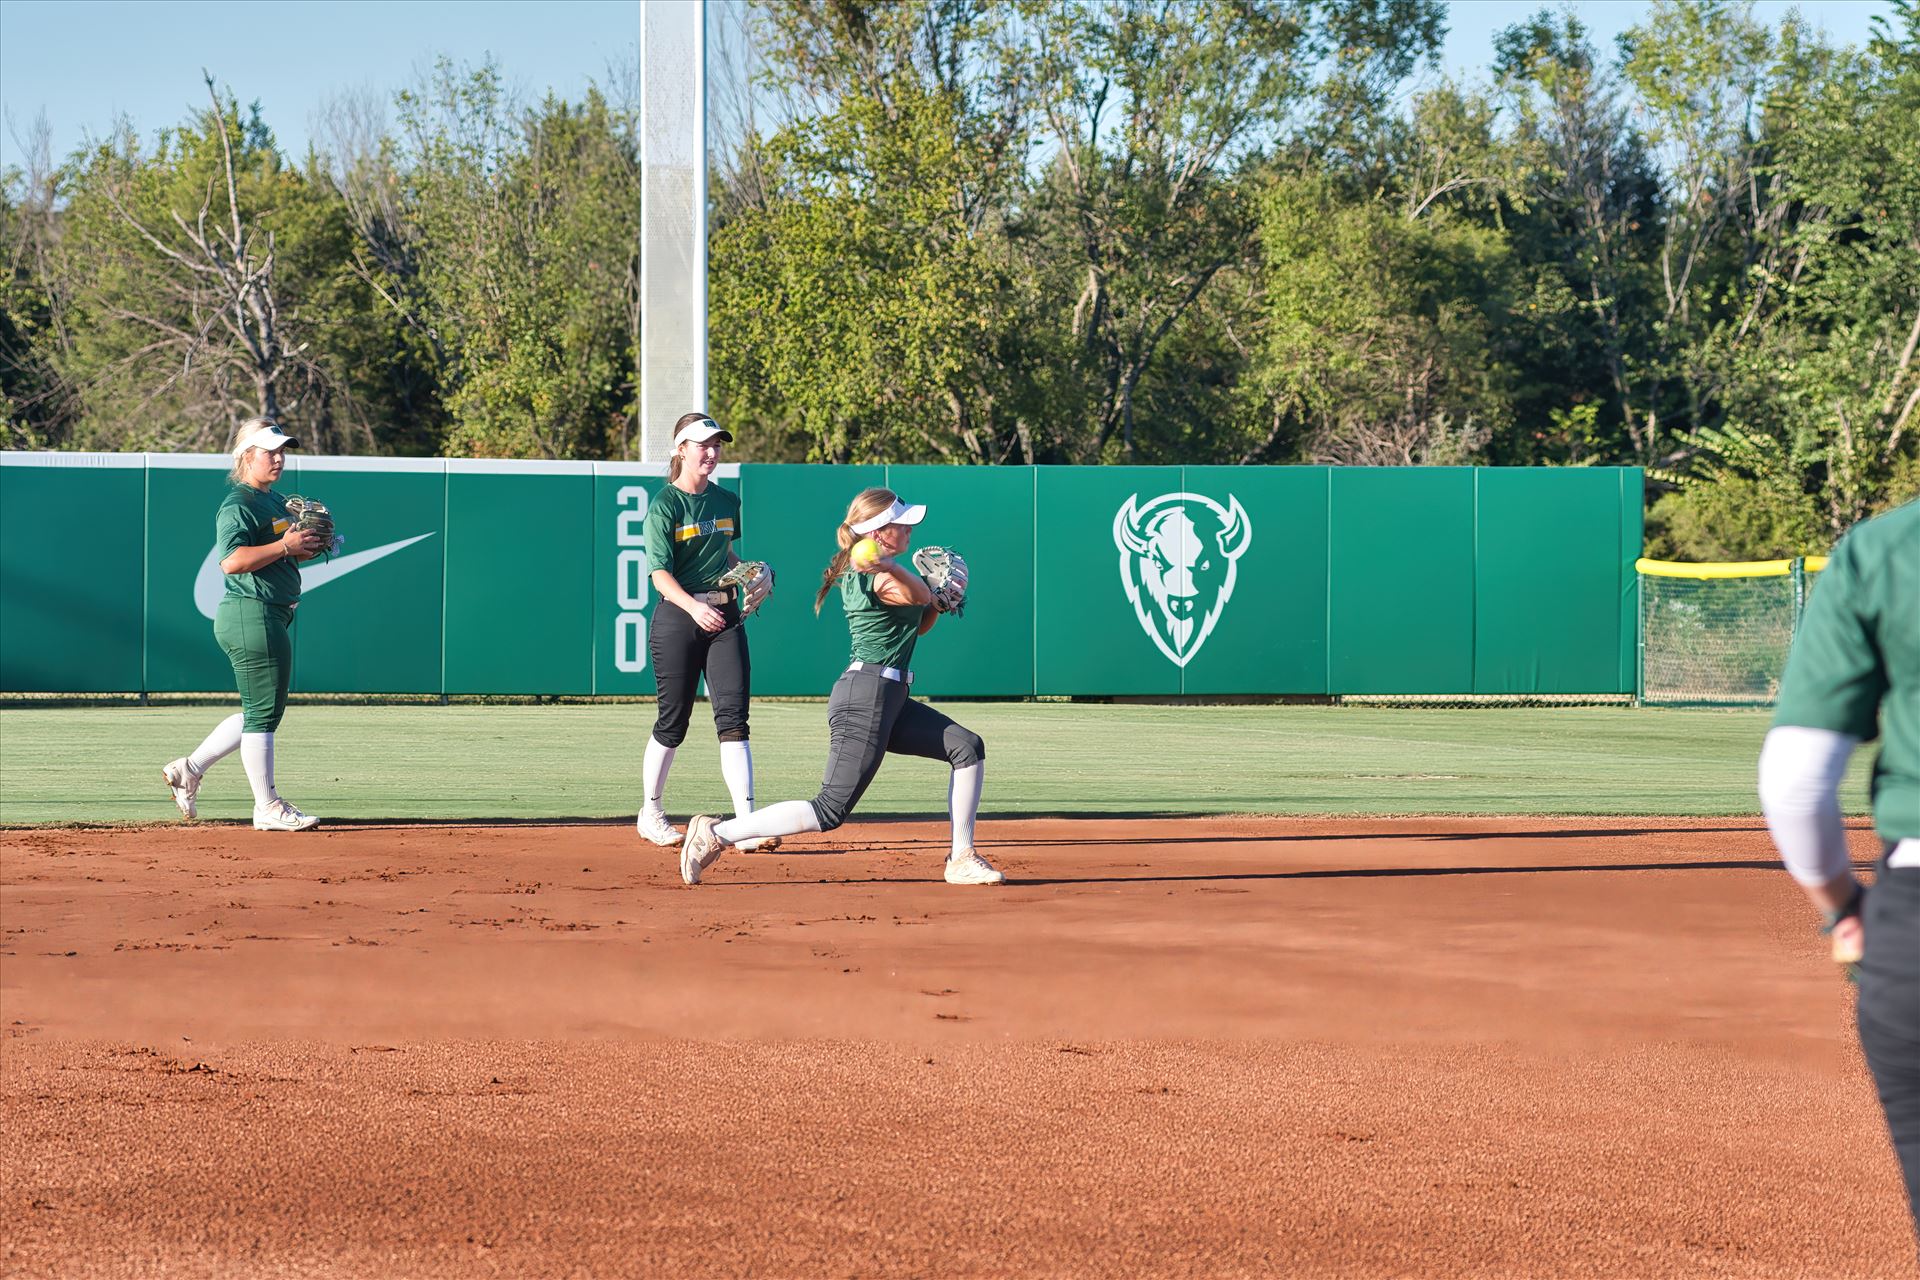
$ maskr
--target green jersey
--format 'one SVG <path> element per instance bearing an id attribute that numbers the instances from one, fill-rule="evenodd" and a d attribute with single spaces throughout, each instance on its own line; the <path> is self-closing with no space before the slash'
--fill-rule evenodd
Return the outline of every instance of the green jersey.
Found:
<path id="1" fill-rule="evenodd" d="M 740 498 L 711 482 L 701 494 L 690 494 L 669 483 L 650 500 L 644 524 L 648 571 L 667 570 L 687 592 L 709 591 L 727 570 L 732 542 L 742 536 Z"/>
<path id="2" fill-rule="evenodd" d="M 216 514 L 216 547 L 222 560 L 239 548 L 265 546 L 281 539 L 291 525 L 285 498 L 272 490 L 260 490 L 244 484 L 233 484 Z M 281 558 L 253 573 L 225 574 L 225 594 L 281 605 L 296 604 L 302 588 L 298 563 L 290 558 Z"/>
<path id="3" fill-rule="evenodd" d="M 1774 724 L 1825 729 L 1865 740 L 1884 737 L 1872 778 L 1876 831 L 1888 841 L 1920 837 L 1920 500 L 1858 525 L 1843 539 L 1814 583 L 1811 599 L 1791 651 L 1776 710 Z"/>
<path id="4" fill-rule="evenodd" d="M 912 604 L 901 605 L 889 604 L 880 598 L 875 589 L 875 575 L 848 570 L 839 580 L 842 598 L 850 632 L 852 660 L 908 670 L 925 607 Z"/>

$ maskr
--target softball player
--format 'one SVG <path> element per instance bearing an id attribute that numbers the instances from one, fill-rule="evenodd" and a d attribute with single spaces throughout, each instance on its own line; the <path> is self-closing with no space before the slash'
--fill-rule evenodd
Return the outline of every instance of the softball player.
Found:
<path id="1" fill-rule="evenodd" d="M 284 468 L 284 448 L 297 443 L 267 419 L 253 418 L 240 423 L 233 436 L 230 487 L 214 518 L 226 592 L 216 611 L 214 634 L 233 666 L 244 711 L 223 720 L 191 755 L 170 762 L 161 771 L 178 809 L 187 819 L 197 816 L 197 791 L 208 767 L 238 748 L 254 796 L 253 827 L 259 830 L 300 831 L 320 822 L 278 795 L 274 782 L 274 740 L 286 706 L 292 663 L 290 628 L 302 585 L 296 562 L 312 558 L 324 549 L 317 535 L 294 528 L 284 498 L 272 491 Z"/>
<path id="2" fill-rule="evenodd" d="M 700 679 L 705 675 L 720 747 L 721 770 L 738 815 L 753 812 L 753 767 L 749 735 L 750 660 L 738 589 L 721 587 L 718 580 L 739 560 L 731 545 L 742 535 L 740 498 L 711 481 L 729 434 L 704 413 L 688 413 L 677 421 L 667 484 L 650 502 L 644 524 L 647 561 L 653 586 L 664 602 L 651 613 L 649 644 L 658 697 L 657 716 L 642 759 L 645 799 L 635 824 L 640 835 L 661 847 L 681 842 L 683 834 L 672 826 L 663 808 L 665 783 L 677 749 L 684 740 Z"/>
<path id="3" fill-rule="evenodd" d="M 974 826 L 983 784 L 983 739 L 926 704 L 910 699 L 911 659 L 917 641 L 939 618 L 932 591 L 919 575 L 898 563 L 927 508 L 901 502 L 891 490 L 873 487 L 856 496 L 837 532 L 839 550 L 824 573 L 815 612 L 837 585 L 850 630 L 852 661 L 833 687 L 828 704 L 830 750 L 822 787 L 813 801 L 784 801 L 722 823 L 704 814 L 691 820 L 681 854 L 683 880 L 694 885 L 727 846 L 746 848 L 751 840 L 835 829 L 842 824 L 867 789 L 888 751 L 948 761 L 952 768 L 948 799 L 953 838 L 943 877 L 953 884 L 998 884 L 1005 878 L 973 849 Z M 880 558 L 853 564 L 854 545 L 867 536 L 879 546 Z"/>
<path id="4" fill-rule="evenodd" d="M 1904 1174 L 1911 1208 L 1920 1231 L 1920 502 L 1913 502 L 1856 527 L 1841 541 L 1820 576 L 1793 646 L 1760 763 L 1760 796 L 1771 833 L 1790 872 L 1825 918 L 1836 960 L 1859 963 L 1858 1033 Z M 1870 893 L 1854 879 L 1837 794 L 1853 749 L 1878 735 L 1884 739 L 1873 770 L 1873 812 L 1884 852 Z"/>

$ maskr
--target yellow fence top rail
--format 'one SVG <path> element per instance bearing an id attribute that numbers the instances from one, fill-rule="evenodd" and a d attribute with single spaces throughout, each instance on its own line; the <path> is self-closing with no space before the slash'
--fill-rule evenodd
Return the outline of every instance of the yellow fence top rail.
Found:
<path id="1" fill-rule="evenodd" d="M 1653 576 L 1706 579 L 1782 576 L 1790 575 L 1794 561 L 1790 559 L 1742 562 L 1678 562 L 1639 558 L 1634 566 L 1640 574 Z M 1802 558 L 1805 572 L 1819 572 L 1827 566 L 1827 556 L 1809 556 Z"/>

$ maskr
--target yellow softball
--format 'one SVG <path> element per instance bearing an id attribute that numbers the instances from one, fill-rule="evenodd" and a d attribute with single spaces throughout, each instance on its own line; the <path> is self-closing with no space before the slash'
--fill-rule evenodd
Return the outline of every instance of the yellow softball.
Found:
<path id="1" fill-rule="evenodd" d="M 876 540 L 871 537 L 866 537 L 854 544 L 850 551 L 850 561 L 857 570 L 869 567 L 882 558 L 882 551 Z"/>

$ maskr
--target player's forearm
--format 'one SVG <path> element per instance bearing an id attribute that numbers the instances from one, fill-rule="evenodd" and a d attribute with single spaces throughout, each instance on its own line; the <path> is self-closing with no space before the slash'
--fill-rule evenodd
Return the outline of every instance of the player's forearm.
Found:
<path id="1" fill-rule="evenodd" d="M 919 623 L 917 634 L 924 635 L 931 630 L 940 615 L 938 608 L 934 605 L 930 604 L 925 607 Z"/>
<path id="2" fill-rule="evenodd" d="M 925 582 L 914 572 L 901 566 L 890 558 L 879 562 L 873 571 L 877 580 L 876 589 L 882 599 L 890 603 L 924 605 L 931 605 L 935 597 Z"/>
<path id="3" fill-rule="evenodd" d="M 669 570 L 658 569 L 651 572 L 650 577 L 655 589 L 664 600 L 687 612 L 691 612 L 700 605 L 683 587 Z"/>
<path id="4" fill-rule="evenodd" d="M 1767 735 L 1759 766 L 1759 795 L 1768 827 L 1790 873 L 1821 910 L 1838 910 L 1850 899 L 1853 879 L 1838 791 L 1857 738 L 1827 730 L 1795 726 L 1778 726 Z"/>
<path id="5" fill-rule="evenodd" d="M 1860 883 L 1849 869 L 1830 880 L 1820 884 L 1802 884 L 1802 888 L 1812 905 L 1824 915 L 1830 918 L 1850 906 L 1860 889 Z"/>
<path id="6" fill-rule="evenodd" d="M 231 575 L 256 572 L 292 555 L 292 550 L 283 539 L 263 545 L 237 548 L 220 562 L 222 573 Z"/>

